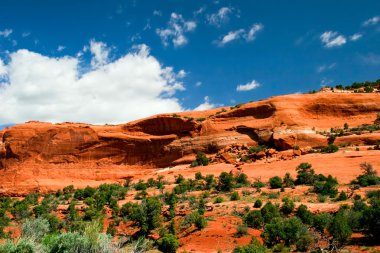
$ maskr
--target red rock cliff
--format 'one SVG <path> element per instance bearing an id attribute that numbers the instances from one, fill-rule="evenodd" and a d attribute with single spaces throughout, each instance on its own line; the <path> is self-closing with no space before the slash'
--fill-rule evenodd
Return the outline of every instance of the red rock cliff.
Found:
<path id="1" fill-rule="evenodd" d="M 144 169 L 151 167 L 166 167 L 184 161 L 183 157 L 193 154 L 197 151 L 214 152 L 218 149 L 236 143 L 251 145 L 259 143 L 269 143 L 280 150 L 289 149 L 296 145 L 302 147 L 307 146 L 314 147 L 327 145 L 327 138 L 315 132 L 328 130 L 332 127 L 342 127 L 344 123 L 355 126 L 374 122 L 380 110 L 380 94 L 349 94 L 319 93 L 315 94 L 279 96 L 256 102 L 245 104 L 237 108 L 219 108 L 206 111 L 177 113 L 178 115 L 159 115 L 125 124 L 100 126 L 70 123 L 57 124 L 33 122 L 17 125 L 0 131 L 0 194 L 22 194 L 31 190 L 46 190 L 58 188 L 72 183 L 78 186 L 95 184 L 100 180 L 112 180 L 124 178 L 134 173 L 144 173 Z M 353 141 L 371 144 L 378 140 L 378 135 L 364 137 L 356 136 Z"/>

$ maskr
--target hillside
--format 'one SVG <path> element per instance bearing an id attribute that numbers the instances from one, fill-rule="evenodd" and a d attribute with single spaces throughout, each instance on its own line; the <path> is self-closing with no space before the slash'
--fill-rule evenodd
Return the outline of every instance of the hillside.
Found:
<path id="1" fill-rule="evenodd" d="M 372 93 L 318 93 L 280 96 L 240 105 L 209 110 L 157 115 L 125 124 L 100 126 L 75 123 L 67 123 L 55 124 L 39 122 L 29 122 L 0 130 L 0 193 L 4 195 L 22 195 L 32 191 L 46 192 L 56 190 L 71 184 L 77 187 L 94 186 L 106 182 L 121 182 L 128 178 L 139 178 L 160 168 L 191 163 L 197 151 L 202 151 L 214 158 L 214 164 L 225 162 L 235 163 L 236 159 L 230 147 L 239 146 L 246 147 L 264 145 L 272 148 L 273 154 L 286 154 L 286 150 L 300 147 L 300 153 L 305 154 L 312 149 L 326 146 L 332 128 L 342 128 L 345 123 L 351 128 L 358 127 L 364 131 L 348 132 L 336 136 L 335 145 L 373 145 L 380 140 L 380 131 L 367 130 L 362 125 L 373 125 L 380 110 L 380 94 Z"/>

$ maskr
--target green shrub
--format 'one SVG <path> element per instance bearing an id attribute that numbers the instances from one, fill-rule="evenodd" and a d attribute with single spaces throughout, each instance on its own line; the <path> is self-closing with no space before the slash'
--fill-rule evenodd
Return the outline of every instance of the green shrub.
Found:
<path id="1" fill-rule="evenodd" d="M 243 246 L 236 246 L 238 247 L 234 248 L 233 253 L 265 253 L 267 252 L 267 248 L 259 243 L 257 239 L 254 237 L 253 236 L 251 243 L 247 245 Z"/>
<path id="2" fill-rule="evenodd" d="M 290 173 L 286 173 L 283 179 L 283 183 L 284 187 L 293 187 L 295 183 L 294 179 L 291 177 Z"/>
<path id="3" fill-rule="evenodd" d="M 235 178 L 235 179 L 237 186 L 237 187 L 244 186 L 248 186 L 250 183 L 248 179 L 248 176 L 247 175 L 243 173 L 239 173 Z"/>
<path id="4" fill-rule="evenodd" d="M 271 188 L 274 189 L 280 188 L 282 187 L 282 183 L 283 183 L 281 178 L 279 176 L 275 176 L 275 177 L 270 178 L 269 183 Z"/>
<path id="5" fill-rule="evenodd" d="M 219 177 L 218 179 L 218 183 L 217 188 L 219 191 L 231 191 L 234 185 L 234 179 L 232 174 L 226 172 L 222 172 Z"/>
<path id="6" fill-rule="evenodd" d="M 342 190 L 336 199 L 336 201 L 343 201 L 348 199 L 347 194 L 343 191 Z"/>
<path id="7" fill-rule="evenodd" d="M 278 199 L 280 197 L 280 193 L 278 192 L 271 192 L 268 194 L 268 198 L 271 199 Z"/>
<path id="8" fill-rule="evenodd" d="M 257 199 L 254 204 L 255 209 L 256 208 L 260 208 L 262 205 L 262 201 L 259 199 Z"/>
<path id="9" fill-rule="evenodd" d="M 316 181 L 314 184 L 313 188 L 313 192 L 317 193 L 322 195 L 329 196 L 332 198 L 336 196 L 338 191 L 337 192 L 337 187 L 338 183 L 337 179 L 332 177 L 330 174 L 325 181 Z"/>
<path id="10" fill-rule="evenodd" d="M 263 234 L 262 235 L 266 244 L 272 246 L 284 242 L 286 246 L 296 245 L 298 249 L 299 248 L 305 249 L 311 244 L 312 240 L 311 236 L 306 227 L 301 221 L 301 220 L 296 217 L 286 219 L 276 218 L 272 219 L 269 223 L 265 225 Z"/>
<path id="11" fill-rule="evenodd" d="M 315 179 L 315 173 L 313 169 L 312 170 L 312 165 L 308 163 L 300 163 L 302 164 L 298 165 L 296 169 L 297 173 L 297 177 L 295 183 L 296 185 L 300 185 L 304 184 L 307 185 L 311 185 L 314 183 Z"/>
<path id="12" fill-rule="evenodd" d="M 158 246 L 159 250 L 165 253 L 175 253 L 179 247 L 180 245 L 180 244 L 176 236 L 172 234 L 167 234 L 162 237 L 162 238 L 158 240 Z"/>
<path id="13" fill-rule="evenodd" d="M 301 204 L 298 208 L 296 212 L 296 216 L 301 219 L 302 222 L 306 224 L 311 224 L 312 222 L 312 218 L 313 218 L 311 213 L 308 209 L 306 205 Z"/>
<path id="14" fill-rule="evenodd" d="M 247 225 L 242 224 L 238 224 L 236 229 L 237 229 L 236 235 L 239 237 L 243 236 L 248 234 L 248 229 Z"/>
<path id="15" fill-rule="evenodd" d="M 240 199 L 239 193 L 235 191 L 231 193 L 230 199 L 231 201 L 235 201 Z"/>
<path id="16" fill-rule="evenodd" d="M 321 151 L 323 153 L 334 153 L 338 151 L 339 149 L 340 148 L 332 144 L 330 144 L 327 146 L 322 148 Z"/>
<path id="17" fill-rule="evenodd" d="M 271 203 L 272 202 L 267 202 L 261 209 L 261 213 L 265 223 L 267 223 L 271 220 L 276 217 L 280 217 L 280 213 L 279 208 L 278 206 Z"/>
<path id="18" fill-rule="evenodd" d="M 261 212 L 257 210 L 253 210 L 255 211 L 249 211 L 244 217 L 244 222 L 248 227 L 260 229 L 264 224 L 264 219 Z"/>
<path id="19" fill-rule="evenodd" d="M 248 151 L 250 154 L 259 153 L 257 152 L 265 151 L 266 147 L 267 146 L 251 146 Z"/>
<path id="20" fill-rule="evenodd" d="M 287 198 L 284 198 L 282 201 L 283 203 L 280 209 L 280 210 L 284 215 L 288 215 L 292 213 L 295 207 L 295 205 L 293 201 Z"/>
<path id="21" fill-rule="evenodd" d="M 224 202 L 224 198 L 221 196 L 219 196 L 215 198 L 214 202 L 215 204 Z"/>
<path id="22" fill-rule="evenodd" d="M 352 233 L 351 227 L 350 227 L 347 215 L 344 214 L 344 211 L 339 211 L 335 216 L 332 221 L 328 229 L 332 236 L 334 240 L 338 242 L 339 245 L 342 245 L 346 243 L 350 237 Z"/>
<path id="23" fill-rule="evenodd" d="M 317 214 L 312 217 L 312 223 L 313 227 L 321 233 L 323 234 L 325 229 L 327 229 L 330 225 L 332 221 L 333 218 L 331 214 L 327 213 L 319 213 L 321 214 Z"/>
<path id="24" fill-rule="evenodd" d="M 205 154 L 203 152 L 199 151 L 198 151 L 196 156 L 196 160 L 192 162 L 191 167 L 202 166 L 207 166 L 209 164 L 209 160 Z"/>
<path id="25" fill-rule="evenodd" d="M 38 241 L 42 239 L 50 230 L 50 225 L 48 220 L 42 218 L 38 218 L 33 220 L 31 219 L 27 219 L 22 225 L 22 237 L 24 238 L 28 238 L 34 241 Z"/>
<path id="26" fill-rule="evenodd" d="M 352 181 L 351 184 L 358 184 L 364 187 L 374 185 L 380 184 L 380 177 L 377 176 L 377 174 L 376 170 L 374 170 L 373 166 L 369 163 L 368 163 L 365 162 L 360 164 L 361 170 L 362 170 L 362 174 L 357 177 L 356 180 Z"/>
<path id="27" fill-rule="evenodd" d="M 185 216 L 184 220 L 182 222 L 182 226 L 188 226 L 194 224 L 197 229 L 200 230 L 206 227 L 207 225 L 207 221 L 203 215 L 201 215 L 197 212 L 193 212 Z"/>

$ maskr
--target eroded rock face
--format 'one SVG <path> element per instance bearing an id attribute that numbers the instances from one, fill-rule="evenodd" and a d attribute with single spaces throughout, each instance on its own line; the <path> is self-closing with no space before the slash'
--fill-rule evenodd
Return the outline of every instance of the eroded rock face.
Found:
<path id="1" fill-rule="evenodd" d="M 0 131 L 0 194 L 8 194 L 21 189 L 25 192 L 38 189 L 42 191 L 59 188 L 61 177 L 65 179 L 62 183 L 80 185 L 90 181 L 119 180 L 137 173 L 143 173 L 143 169 L 151 167 L 166 167 L 186 161 L 198 151 L 214 153 L 230 145 L 237 144 L 248 146 L 260 144 L 269 144 L 279 150 L 291 149 L 295 146 L 313 148 L 327 145 L 327 138 L 317 133 L 335 127 L 342 127 L 345 122 L 352 127 L 373 122 L 380 111 L 380 94 L 348 94 L 320 93 L 307 95 L 291 95 L 271 98 L 267 100 L 245 104 L 237 108 L 222 108 L 205 111 L 177 113 L 179 115 L 159 115 L 125 124 L 99 126 L 70 123 L 57 124 L 32 122 L 14 126 Z M 357 143 L 375 143 L 380 137 L 377 133 L 351 137 L 337 138 L 338 143 L 348 142 Z"/>

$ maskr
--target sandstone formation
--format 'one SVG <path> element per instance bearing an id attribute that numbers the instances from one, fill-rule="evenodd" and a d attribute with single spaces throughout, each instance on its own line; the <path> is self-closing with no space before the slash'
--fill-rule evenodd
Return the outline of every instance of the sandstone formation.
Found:
<path id="1" fill-rule="evenodd" d="M 313 148 L 327 145 L 327 137 L 317 133 L 335 127 L 342 127 L 345 122 L 352 126 L 373 123 L 380 112 L 380 94 L 354 94 L 316 93 L 318 94 L 292 95 L 274 97 L 261 101 L 248 103 L 240 106 L 220 108 L 204 111 L 185 112 L 176 114 L 163 114 L 120 125 L 106 125 L 102 126 L 73 123 L 65 123 L 57 124 L 37 122 L 29 122 L 11 127 L 0 131 L 0 194 L 24 194 L 31 190 L 46 191 L 63 187 L 70 184 L 78 186 L 95 185 L 102 182 L 122 180 L 128 177 L 145 173 L 153 168 L 161 168 L 188 162 L 192 159 L 197 151 L 203 151 L 207 153 L 215 153 L 229 145 L 238 144 L 249 146 L 260 144 L 266 144 L 280 151 L 290 149 L 295 146 Z M 337 137 L 337 143 L 374 144 L 380 137 L 380 133 L 370 133 L 361 135 Z"/>

